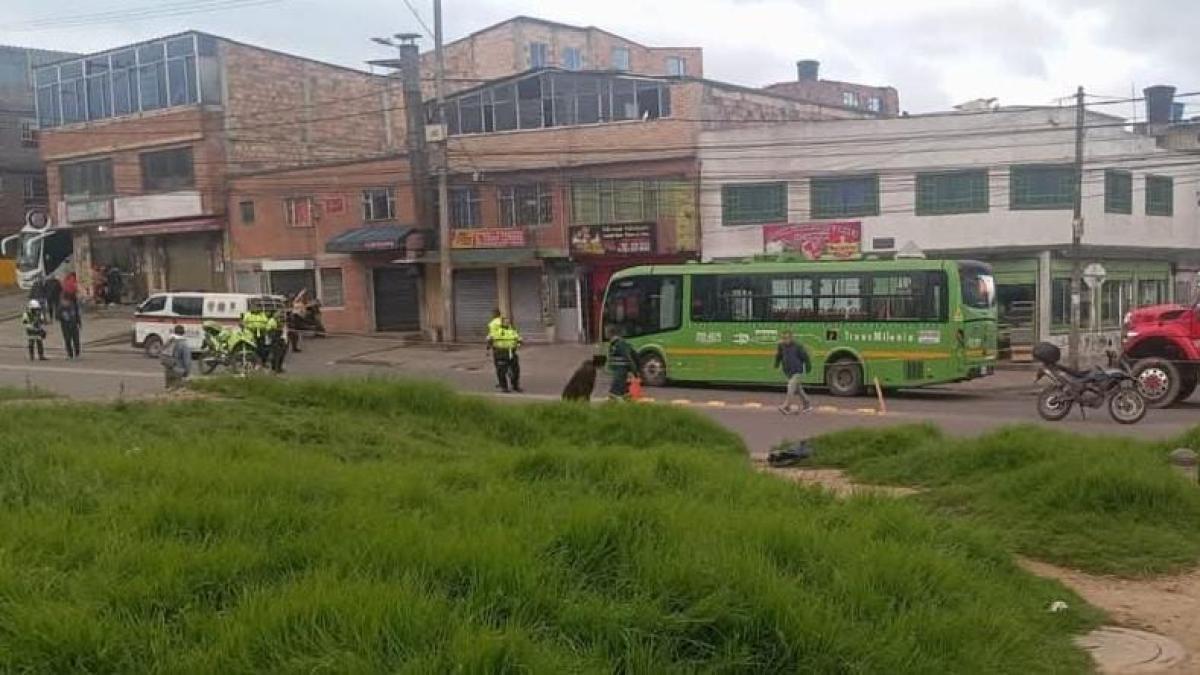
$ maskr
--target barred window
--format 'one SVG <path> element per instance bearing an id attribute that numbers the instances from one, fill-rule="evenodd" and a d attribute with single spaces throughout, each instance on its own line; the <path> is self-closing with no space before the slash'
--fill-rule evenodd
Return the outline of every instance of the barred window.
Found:
<path id="1" fill-rule="evenodd" d="M 812 218 L 821 219 L 879 215 L 879 182 L 877 174 L 863 176 L 847 177 L 812 178 L 810 189 Z"/>
<path id="2" fill-rule="evenodd" d="M 1010 210 L 1065 209 L 1073 208 L 1075 193 L 1075 168 L 1070 165 L 1029 165 L 1013 167 L 1010 172 Z"/>
<path id="3" fill-rule="evenodd" d="M 916 177 L 916 215 L 936 215 L 987 212 L 989 208 L 988 175 L 987 170 L 966 170 L 961 171 L 930 173 L 919 173 Z"/>
<path id="4" fill-rule="evenodd" d="M 764 183 L 736 184 L 722 186 L 722 225 L 734 225 L 779 222 L 787 221 L 787 184 L 782 182 Z"/>

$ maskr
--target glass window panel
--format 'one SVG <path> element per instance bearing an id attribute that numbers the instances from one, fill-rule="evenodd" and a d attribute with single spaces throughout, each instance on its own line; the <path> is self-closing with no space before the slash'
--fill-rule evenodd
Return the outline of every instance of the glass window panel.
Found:
<path id="1" fill-rule="evenodd" d="M 168 57 L 195 55 L 195 49 L 192 36 L 191 35 L 171 39 L 166 42 L 166 51 Z"/>
<path id="2" fill-rule="evenodd" d="M 519 116 L 519 127 L 525 129 L 542 128 L 541 81 L 540 77 L 531 77 L 518 81 L 517 86 L 517 92 Z"/>
<path id="3" fill-rule="evenodd" d="M 1075 171 L 1071 165 L 1034 165 L 1013 167 L 1010 172 L 1010 208 L 1015 210 L 1028 209 L 1069 209 L 1073 207 L 1075 188 Z"/>
<path id="4" fill-rule="evenodd" d="M 460 100 L 461 120 L 461 132 L 464 134 L 479 133 L 483 132 L 482 118 L 482 103 L 480 94 L 476 94 L 467 96 Z"/>
<path id="5" fill-rule="evenodd" d="M 140 110 L 153 110 L 166 107 L 167 103 L 167 95 L 165 77 L 165 63 L 155 63 L 138 67 L 138 79 L 140 95 Z"/>
<path id="6" fill-rule="evenodd" d="M 514 130 L 518 128 L 516 102 L 515 98 L 514 85 L 510 83 L 496 87 L 491 90 L 493 101 L 492 106 L 494 121 L 494 130 L 501 131 Z"/>
<path id="7" fill-rule="evenodd" d="M 1132 175 L 1129 171 L 1107 170 L 1105 174 L 1105 210 L 1109 213 L 1132 214 Z"/>
<path id="8" fill-rule="evenodd" d="M 591 124 L 598 123 L 601 119 L 600 108 L 601 104 L 600 87 L 606 85 L 606 81 L 593 78 L 576 81 L 576 123 L 581 124 Z"/>
<path id="9" fill-rule="evenodd" d="M 635 86 L 635 81 L 619 78 L 612 81 L 612 119 L 616 121 L 637 119 L 637 112 Z"/>
<path id="10" fill-rule="evenodd" d="M 810 200 L 812 217 L 818 219 L 878 215 L 878 176 L 873 175 L 842 178 L 812 178 L 810 184 Z"/>

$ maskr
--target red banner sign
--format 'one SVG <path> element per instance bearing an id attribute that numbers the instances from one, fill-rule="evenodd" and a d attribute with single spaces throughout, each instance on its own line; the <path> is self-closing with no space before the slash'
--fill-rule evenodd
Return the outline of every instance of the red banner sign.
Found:
<path id="1" fill-rule="evenodd" d="M 518 248 L 527 246 L 527 240 L 525 230 L 518 228 L 484 228 L 482 229 L 458 229 L 453 232 L 452 239 L 452 248 L 465 249 Z"/>
<path id="2" fill-rule="evenodd" d="M 763 226 L 764 250 L 767 254 L 790 253 L 799 253 L 809 260 L 842 260 L 858 258 L 861 254 L 861 223 L 857 221 L 841 221 L 837 222 L 795 223 L 769 225 Z"/>
<path id="3" fill-rule="evenodd" d="M 655 223 L 629 223 L 627 224 L 613 224 L 574 226 L 570 231 L 570 248 L 572 253 L 590 255 L 645 255 L 655 253 Z"/>

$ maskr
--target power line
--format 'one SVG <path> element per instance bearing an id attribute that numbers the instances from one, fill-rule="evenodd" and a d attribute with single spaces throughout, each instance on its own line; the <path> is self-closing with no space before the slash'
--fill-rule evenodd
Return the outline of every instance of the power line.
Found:
<path id="1" fill-rule="evenodd" d="M 31 32 L 55 29 L 70 28 L 172 17 L 280 3 L 284 0 L 187 0 L 184 1 L 130 8 L 65 16 L 47 17 L 0 26 L 0 30 L 15 32 Z"/>

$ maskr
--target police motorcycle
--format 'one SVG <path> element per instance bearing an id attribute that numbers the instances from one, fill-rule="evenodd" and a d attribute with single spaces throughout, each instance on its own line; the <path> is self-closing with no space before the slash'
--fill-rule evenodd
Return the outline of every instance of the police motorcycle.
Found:
<path id="1" fill-rule="evenodd" d="M 1089 370 L 1075 370 L 1060 364 L 1061 353 L 1058 347 L 1050 343 L 1043 342 L 1034 347 L 1032 355 L 1041 365 L 1035 381 L 1040 382 L 1046 377 L 1050 383 L 1038 394 L 1037 411 L 1041 417 L 1049 421 L 1060 421 L 1069 414 L 1073 406 L 1078 406 L 1081 416 L 1086 419 L 1085 409 L 1107 407 L 1112 419 L 1121 424 L 1133 424 L 1143 419 L 1147 410 L 1147 403 L 1140 393 L 1126 363 L 1117 360 L 1110 354 L 1108 367 L 1095 367 Z"/>
<path id="2" fill-rule="evenodd" d="M 205 321 L 202 327 L 203 333 L 200 362 L 203 374 L 211 374 L 221 366 L 233 374 L 243 375 L 252 371 L 260 366 L 255 342 L 245 330 L 239 328 L 229 329 L 211 321 Z"/>

